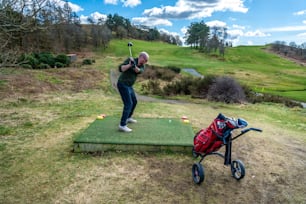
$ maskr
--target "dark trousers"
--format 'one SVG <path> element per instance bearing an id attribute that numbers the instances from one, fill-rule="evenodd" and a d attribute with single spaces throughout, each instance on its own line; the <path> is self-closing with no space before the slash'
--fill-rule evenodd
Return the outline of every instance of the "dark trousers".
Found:
<path id="1" fill-rule="evenodd" d="M 121 119 L 120 124 L 121 126 L 125 126 L 126 124 L 127 119 L 131 117 L 137 104 L 137 101 L 136 96 L 134 90 L 132 86 L 128 86 L 120 82 L 118 82 L 117 85 L 117 87 L 121 96 L 122 100 L 124 105 Z"/>

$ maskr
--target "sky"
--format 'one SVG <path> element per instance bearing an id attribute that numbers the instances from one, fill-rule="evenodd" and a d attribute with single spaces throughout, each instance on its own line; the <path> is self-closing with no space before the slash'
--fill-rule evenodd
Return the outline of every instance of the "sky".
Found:
<path id="1" fill-rule="evenodd" d="M 226 27 L 230 38 L 234 46 L 243 45 L 263 45 L 277 41 L 283 41 L 287 43 L 294 42 L 298 45 L 306 42 L 306 0 L 169 0 L 165 1 L 161 0 L 68 0 L 69 5 L 80 18 L 82 23 L 86 23 L 88 16 L 94 20 L 101 18 L 105 19 L 110 14 L 117 14 L 125 18 L 129 19 L 132 24 L 137 25 L 145 25 L 157 29 L 162 32 L 180 36 L 183 42 L 186 31 L 191 24 L 202 21 L 209 26 L 216 26 Z"/>

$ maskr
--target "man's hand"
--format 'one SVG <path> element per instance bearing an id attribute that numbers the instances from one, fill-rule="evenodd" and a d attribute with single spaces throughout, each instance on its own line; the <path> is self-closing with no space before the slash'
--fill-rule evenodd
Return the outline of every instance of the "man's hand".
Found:
<path id="1" fill-rule="evenodd" d="M 131 67 L 135 65 L 135 62 L 133 58 L 131 56 L 130 59 L 129 63 L 131 66 Z"/>
<path id="2" fill-rule="evenodd" d="M 139 69 L 136 65 L 135 67 L 134 70 L 137 74 L 138 73 L 140 72 L 140 67 Z"/>

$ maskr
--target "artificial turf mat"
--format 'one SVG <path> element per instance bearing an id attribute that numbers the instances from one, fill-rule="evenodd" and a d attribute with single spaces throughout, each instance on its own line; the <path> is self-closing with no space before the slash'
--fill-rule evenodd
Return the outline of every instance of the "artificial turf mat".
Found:
<path id="1" fill-rule="evenodd" d="M 188 123 L 183 123 L 181 119 L 165 118 L 137 118 L 137 123 L 127 125 L 134 131 L 127 133 L 118 131 L 119 118 L 109 116 L 101 120 L 98 119 L 91 123 L 88 128 L 78 134 L 74 140 L 74 151 L 79 152 L 89 152 L 100 151 L 115 150 L 158 151 L 162 150 L 185 151 L 191 151 L 191 149 L 193 142 L 194 133 L 190 124 Z"/>

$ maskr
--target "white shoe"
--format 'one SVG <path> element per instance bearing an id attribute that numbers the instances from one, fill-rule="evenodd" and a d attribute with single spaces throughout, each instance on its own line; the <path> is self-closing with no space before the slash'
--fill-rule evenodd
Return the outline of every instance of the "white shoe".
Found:
<path id="1" fill-rule="evenodd" d="M 137 123 L 137 120 L 136 120 L 132 118 L 128 118 L 127 121 L 127 123 Z"/>
<path id="2" fill-rule="evenodd" d="M 131 132 L 133 130 L 129 128 L 125 125 L 126 126 L 124 126 L 119 125 L 119 131 L 127 132 Z"/>

